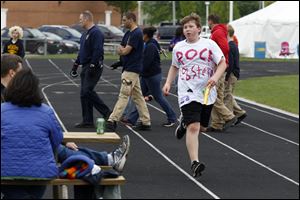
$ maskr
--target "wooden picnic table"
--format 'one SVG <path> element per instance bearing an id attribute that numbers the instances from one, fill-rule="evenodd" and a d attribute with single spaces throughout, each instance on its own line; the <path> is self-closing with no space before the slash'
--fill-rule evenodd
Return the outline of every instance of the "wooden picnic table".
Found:
<path id="1" fill-rule="evenodd" d="M 120 143 L 121 139 L 118 134 L 117 134 L 114 132 L 106 132 L 103 134 L 98 134 L 95 132 L 64 132 L 64 137 L 63 141 L 66 142 L 72 142 L 89 143 L 89 142 L 93 143 L 97 142 L 106 143 Z"/>

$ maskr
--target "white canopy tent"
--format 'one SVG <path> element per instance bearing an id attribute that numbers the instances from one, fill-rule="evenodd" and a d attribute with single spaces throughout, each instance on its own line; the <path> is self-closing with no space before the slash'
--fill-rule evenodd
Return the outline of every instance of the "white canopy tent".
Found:
<path id="1" fill-rule="evenodd" d="M 266 50 L 265 54 L 267 58 L 280 58 L 281 44 L 283 42 L 288 42 L 290 47 L 290 51 L 295 53 L 287 57 L 294 58 L 298 58 L 297 48 L 299 45 L 299 1 L 278 1 L 260 10 L 255 12 L 236 20 L 230 23 L 235 30 L 235 35 L 237 36 L 239 43 L 239 48 L 241 56 L 248 57 L 254 57 L 255 47 L 254 48 L 255 42 L 266 42 Z"/>

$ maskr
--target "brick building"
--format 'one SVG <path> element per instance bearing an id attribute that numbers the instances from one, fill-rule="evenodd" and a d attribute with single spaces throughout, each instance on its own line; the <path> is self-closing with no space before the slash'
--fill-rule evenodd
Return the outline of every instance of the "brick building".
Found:
<path id="1" fill-rule="evenodd" d="M 6 26 L 8 27 L 16 25 L 27 27 L 38 27 L 44 24 L 66 25 L 70 25 L 78 23 L 80 13 L 85 10 L 90 10 L 93 14 L 95 23 L 105 23 L 105 11 L 112 11 L 111 15 L 111 24 L 116 26 L 120 26 L 121 22 L 121 17 L 118 12 L 114 11 L 113 7 L 109 6 L 108 7 L 104 1 L 1 1 L 1 11 L 7 9 L 6 16 Z"/>

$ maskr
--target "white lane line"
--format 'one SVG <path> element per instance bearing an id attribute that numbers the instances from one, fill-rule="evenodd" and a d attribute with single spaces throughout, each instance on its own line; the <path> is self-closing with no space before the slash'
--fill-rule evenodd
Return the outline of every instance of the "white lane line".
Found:
<path id="1" fill-rule="evenodd" d="M 260 107 L 274 111 L 299 119 L 299 115 L 297 115 L 293 113 L 288 112 L 283 110 L 266 105 L 255 102 L 241 97 L 234 96 L 234 98 L 240 101 L 244 102 Z M 293 120 L 277 115 L 266 111 L 260 110 L 260 109 L 249 106 L 247 106 L 254 109 L 271 115 L 276 116 L 280 118 L 284 119 L 298 123 L 300 122 Z M 242 104 L 246 106 L 248 105 Z"/>
<path id="2" fill-rule="evenodd" d="M 26 62 L 28 67 L 33 71 L 33 69 L 31 65 L 28 60 L 29 59 L 25 59 L 25 63 Z"/>
<path id="3" fill-rule="evenodd" d="M 256 108 L 252 106 L 247 105 L 243 103 L 241 103 L 239 102 L 238 104 L 243 106 L 246 107 L 256 110 L 260 112 L 262 112 L 276 117 L 279 118 L 293 122 L 298 123 L 300 122 L 286 117 L 275 114 L 264 110 L 262 110 L 258 108 Z M 234 97 L 237 99 L 239 98 Z M 284 112 L 283 114 L 285 114 Z"/>
<path id="4" fill-rule="evenodd" d="M 58 82 L 51 84 L 50 84 L 42 88 L 42 92 L 45 98 L 45 99 L 50 107 L 52 108 L 54 112 L 56 117 L 64 131 L 64 132 L 68 132 L 62 121 L 59 117 L 51 103 L 48 98 L 46 93 L 44 92 L 45 90 L 46 89 L 55 85 L 61 84 L 66 82 L 70 82 L 68 81 L 60 81 L 62 82 Z"/>
<path id="5" fill-rule="evenodd" d="M 167 156 L 163 153 L 150 142 L 147 140 L 136 131 L 131 128 L 130 126 L 126 125 L 126 127 L 139 137 L 139 138 L 147 144 L 160 155 L 164 158 L 176 168 L 182 173 L 186 176 L 188 177 L 188 179 L 195 183 L 195 184 L 201 188 L 215 199 L 220 199 L 220 197 L 219 197 L 214 193 L 202 184 L 199 182 L 189 174 L 185 171 L 173 161 Z"/>
<path id="6" fill-rule="evenodd" d="M 79 87 L 79 85 L 73 81 L 70 77 L 61 70 L 51 59 L 48 59 L 49 62 L 58 70 L 71 82 L 77 87 Z"/>
<path id="7" fill-rule="evenodd" d="M 61 126 L 64 131 L 64 132 L 68 132 L 62 121 L 59 117 L 57 113 L 49 100 L 45 92 L 44 92 L 46 88 L 50 87 L 54 85 L 64 83 L 69 81 L 61 81 L 63 82 L 58 82 L 51 84 L 49 84 L 45 86 L 41 89 L 42 94 L 44 95 L 45 99 L 47 102 L 49 106 L 53 111 L 57 119 Z M 28 60 L 26 58 L 27 65 L 31 67 L 30 68 L 32 69 L 33 72 L 33 70 Z"/>
<path id="8" fill-rule="evenodd" d="M 280 173 L 265 165 L 261 163 L 241 152 L 226 144 L 207 134 L 202 132 L 202 134 L 218 143 L 226 147 L 242 156 L 255 163 L 270 171 L 283 178 L 299 186 L 299 183 L 288 177 Z M 156 109 L 157 110 L 161 112 L 161 113 L 165 113 L 164 111 L 156 107 Z M 151 107 L 155 107 L 155 106 L 152 105 Z"/>
<path id="9" fill-rule="evenodd" d="M 252 128 L 264 133 L 277 138 L 285 141 L 295 145 L 299 146 L 299 144 L 295 142 L 280 136 L 273 133 L 271 133 L 255 126 L 244 122 L 241 122 L 244 124 Z M 178 97 L 178 96 L 174 94 L 170 93 L 169 93 L 171 96 L 179 98 Z"/>
<path id="10" fill-rule="evenodd" d="M 209 135 L 205 134 L 207 133 L 202 133 L 202 134 L 218 143 L 224 146 L 237 153 L 243 157 L 244 157 L 249 160 L 257 164 L 266 169 L 283 178 L 286 180 L 290 181 L 290 182 L 299 186 L 299 183 L 288 177 L 280 173 L 265 165 L 261 163 L 241 152 L 226 144 Z M 166 113 L 160 109 L 156 107 L 156 111 L 157 110 L 158 110 L 163 113 Z M 152 105 L 151 107 L 155 107 L 155 106 Z M 171 95 L 174 96 L 178 96 L 176 95 Z"/>
<path id="11" fill-rule="evenodd" d="M 250 124 L 243 122 L 241 123 L 244 124 L 250 127 L 260 131 L 264 133 L 280 139 L 295 145 L 299 146 L 299 144 L 297 143 L 282 137 L 277 135 L 264 130 Z"/>
<path id="12" fill-rule="evenodd" d="M 294 184 L 298 186 L 299 186 L 299 183 L 290 178 L 289 178 L 286 176 L 280 173 L 265 165 L 261 163 L 241 152 L 222 142 L 211 136 L 207 134 L 202 132 L 202 134 L 218 143 L 233 151 L 238 154 L 255 163 L 268 170 L 277 175 Z"/>
<path id="13" fill-rule="evenodd" d="M 194 178 L 191 176 L 174 162 L 157 148 L 151 143 L 142 136 L 136 131 L 134 130 L 130 127 L 126 125 L 126 127 L 139 137 L 141 139 L 153 149 L 170 163 L 181 172 L 186 176 L 193 182 L 198 186 L 205 191 L 215 199 L 220 199 L 219 197 Z M 107 80 L 107 83 L 109 83 L 114 86 L 114 87 L 118 89 L 119 87 Z M 106 67 L 108 66 L 104 64 L 105 68 Z M 156 106 L 152 106 L 150 103 L 151 107 L 155 107 Z M 156 108 L 159 110 L 161 109 Z"/>

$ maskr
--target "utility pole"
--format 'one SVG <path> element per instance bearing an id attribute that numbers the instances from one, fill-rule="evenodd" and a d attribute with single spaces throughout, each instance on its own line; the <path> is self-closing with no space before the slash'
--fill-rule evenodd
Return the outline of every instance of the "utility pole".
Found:
<path id="1" fill-rule="evenodd" d="M 142 17 L 141 12 L 141 1 L 137 1 L 138 5 L 138 25 L 142 25 L 142 22 L 141 15 Z"/>
<path id="2" fill-rule="evenodd" d="M 230 10 L 229 15 L 229 22 L 232 22 L 233 20 L 233 1 L 229 1 L 230 5 L 229 8 L 230 8 L 229 12 Z"/>
<path id="3" fill-rule="evenodd" d="M 175 27 L 176 23 L 176 8 L 175 1 L 172 1 L 172 5 L 173 19 L 173 24 Z"/>
<path id="4" fill-rule="evenodd" d="M 208 20 L 209 12 L 209 8 L 210 2 L 209 1 L 205 1 L 206 9 L 206 26 L 208 26 Z"/>

